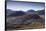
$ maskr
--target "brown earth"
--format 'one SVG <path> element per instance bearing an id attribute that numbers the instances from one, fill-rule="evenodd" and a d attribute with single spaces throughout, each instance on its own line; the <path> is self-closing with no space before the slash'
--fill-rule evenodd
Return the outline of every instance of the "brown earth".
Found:
<path id="1" fill-rule="evenodd" d="M 12 24 L 12 25 L 8 27 L 8 29 L 15 30 L 15 29 L 19 30 L 24 29 L 38 29 L 45 28 L 45 24 L 44 23 L 40 23 L 43 21 L 41 19 L 41 22 L 32 22 L 31 24 L 25 24 L 27 25 L 23 24 L 18 25 L 16 24 Z M 29 19 L 27 18 L 31 19 L 32 16 L 31 15 L 25 16 L 26 15 L 17 17 L 15 18 L 22 18 L 25 19 L 23 18 Z M 37 16 L 36 18 L 40 18 L 44 19 L 46 17 L 44 15 L 40 15 L 40 17 Z"/>

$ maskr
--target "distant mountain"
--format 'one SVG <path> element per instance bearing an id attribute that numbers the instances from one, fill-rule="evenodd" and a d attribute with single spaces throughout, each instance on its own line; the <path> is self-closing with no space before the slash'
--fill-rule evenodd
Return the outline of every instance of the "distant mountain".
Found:
<path id="1" fill-rule="evenodd" d="M 45 14 L 45 10 L 36 10 L 38 11 L 31 10 L 33 9 L 26 11 L 28 12 L 25 12 L 21 10 L 22 11 L 16 11 L 18 10 L 14 11 L 10 9 L 7 9 L 6 14 L 8 16 L 19 16 L 31 14 L 36 14 L 41 15 Z"/>
<path id="2" fill-rule="evenodd" d="M 41 15 L 45 14 L 45 9 L 39 10 L 36 11 L 31 9 L 32 10 L 28 10 L 27 13 L 28 14 L 36 14 Z"/>
<path id="3" fill-rule="evenodd" d="M 21 11 L 17 11 L 13 12 L 10 16 L 20 16 L 25 15 L 25 12 Z"/>
<path id="4" fill-rule="evenodd" d="M 13 11 L 9 9 L 7 9 L 6 14 L 8 16 L 14 12 L 15 11 Z"/>
<path id="5" fill-rule="evenodd" d="M 39 13 L 37 14 L 44 15 L 45 13 L 45 9 L 41 10 L 36 11 Z"/>
<path id="6" fill-rule="evenodd" d="M 31 9 L 30 9 L 26 12 L 27 16 L 29 14 L 34 14 L 35 10 Z"/>
<path id="7" fill-rule="evenodd" d="M 21 16 L 25 14 L 25 12 L 23 11 L 15 11 L 8 9 L 7 8 L 6 15 L 9 16 Z"/>
<path id="8" fill-rule="evenodd" d="M 35 10 L 31 9 L 26 12 L 35 12 L 33 11 Z"/>

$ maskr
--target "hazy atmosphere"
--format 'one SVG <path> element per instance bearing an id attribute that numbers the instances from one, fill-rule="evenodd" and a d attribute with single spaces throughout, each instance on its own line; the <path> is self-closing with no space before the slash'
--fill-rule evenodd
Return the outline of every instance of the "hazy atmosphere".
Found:
<path id="1" fill-rule="evenodd" d="M 6 11 L 6 18 L 7 16 L 6 21 L 6 23 L 7 25 L 6 24 L 7 30 L 18 30 L 31 29 L 40 29 L 45 28 L 45 3 L 41 2 L 28 2 L 24 1 L 26 2 L 20 1 L 7 1 L 7 2 L 6 6 L 7 4 L 6 8 L 7 6 Z"/>
<path id="2" fill-rule="evenodd" d="M 30 9 L 36 10 L 35 11 L 44 9 L 44 5 L 45 7 L 44 3 L 38 3 L 26 2 L 11 2 L 13 1 L 9 2 L 11 1 L 7 2 L 7 9 L 10 9 L 16 11 L 17 9 L 17 11 L 21 10 L 26 11 Z"/>

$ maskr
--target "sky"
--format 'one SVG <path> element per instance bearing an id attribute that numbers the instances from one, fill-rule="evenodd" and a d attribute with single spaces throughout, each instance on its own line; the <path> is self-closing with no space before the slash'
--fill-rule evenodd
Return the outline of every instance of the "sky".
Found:
<path id="1" fill-rule="evenodd" d="M 45 4 L 43 3 L 39 3 L 27 2 L 17 2 L 15 1 L 11 2 L 13 1 L 8 1 L 7 4 L 7 9 L 10 9 L 14 11 L 20 11 L 18 10 L 26 11 L 31 9 L 35 10 L 35 11 L 44 9 L 45 8 Z"/>

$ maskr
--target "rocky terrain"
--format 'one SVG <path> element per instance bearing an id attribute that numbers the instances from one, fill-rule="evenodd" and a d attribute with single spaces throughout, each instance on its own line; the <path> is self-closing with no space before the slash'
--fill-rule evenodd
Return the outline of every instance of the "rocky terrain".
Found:
<path id="1" fill-rule="evenodd" d="M 35 29 L 44 28 L 45 27 L 45 23 L 44 25 L 45 21 L 43 20 L 46 20 L 42 18 L 43 16 L 41 18 L 41 14 L 40 16 L 36 14 L 31 14 L 27 15 L 20 16 L 12 17 L 7 17 L 7 23 L 6 21 L 7 25 L 7 29 L 13 30 L 11 29 L 15 30 L 14 29 L 16 30 L 25 29 Z"/>

